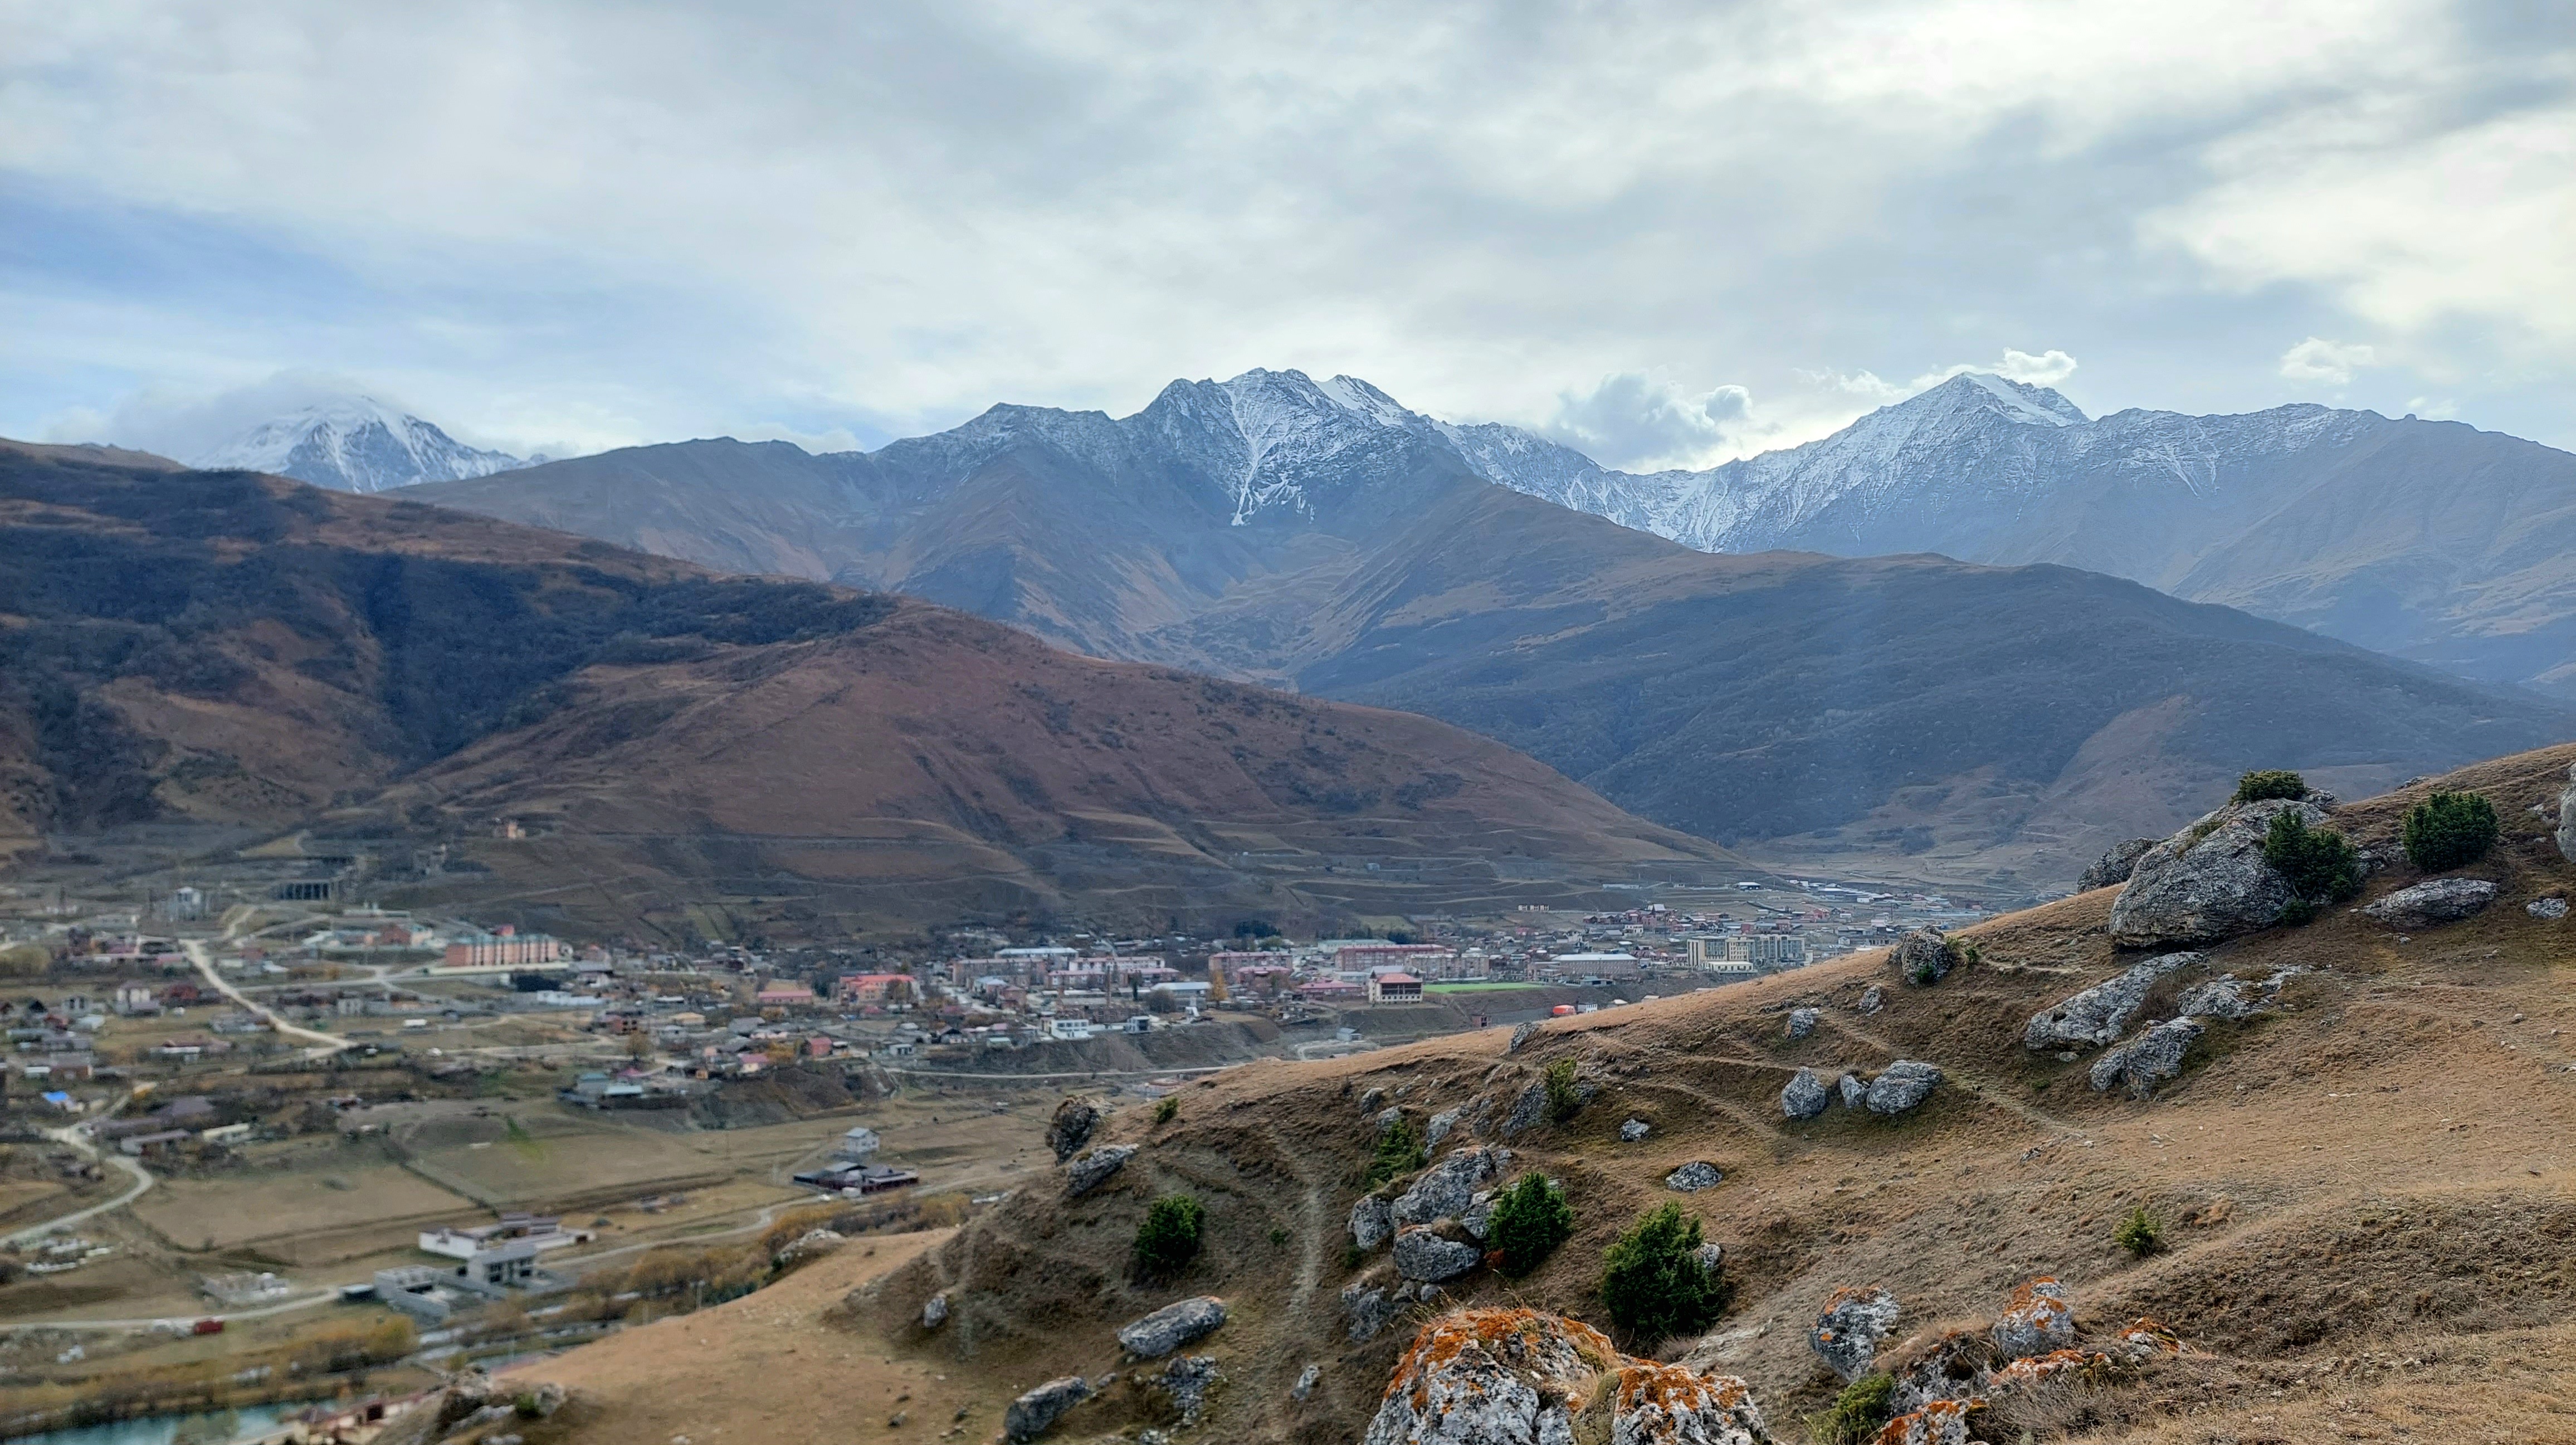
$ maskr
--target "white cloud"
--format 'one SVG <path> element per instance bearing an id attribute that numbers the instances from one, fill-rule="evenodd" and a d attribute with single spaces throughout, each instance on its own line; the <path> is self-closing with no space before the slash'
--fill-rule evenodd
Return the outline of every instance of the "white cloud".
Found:
<path id="1" fill-rule="evenodd" d="M 1722 385 L 1696 395 L 1672 380 L 1631 372 L 1603 377 L 1590 391 L 1560 393 L 1553 415 L 1533 429 L 1614 468 L 1637 471 L 1707 465 L 1707 458 L 1732 454 L 1735 445 L 1747 432 L 1757 430 L 1751 393 L 1741 385 Z"/>
<path id="2" fill-rule="evenodd" d="M 2356 370 L 2374 365 L 2376 353 L 2369 344 L 2342 343 L 2311 336 L 2287 349 L 2281 356 L 2278 369 L 2281 376 L 2296 382 L 2344 386 L 2352 382 Z"/>

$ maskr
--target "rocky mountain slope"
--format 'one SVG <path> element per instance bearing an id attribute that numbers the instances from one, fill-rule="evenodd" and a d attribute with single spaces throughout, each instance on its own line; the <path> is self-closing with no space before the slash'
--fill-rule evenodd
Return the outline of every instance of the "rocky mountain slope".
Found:
<path id="1" fill-rule="evenodd" d="M 2191 606 L 2107 577 L 2057 568 L 1997 569 L 1942 560 L 1709 555 L 1487 482 L 1458 447 L 1500 442 L 1425 421 L 1357 381 L 1256 372 L 1228 383 L 1176 384 L 1134 418 L 1004 406 L 954 431 L 858 455 L 713 441 L 626 451 L 405 494 L 744 570 L 784 571 L 928 597 L 1100 656 L 1145 660 L 1440 716 L 1526 751 L 1645 817 L 1795 866 L 2021 893 L 2060 886 L 2115 838 L 2170 830 L 2212 783 L 2269 760 L 2350 772 L 2338 784 L 2366 791 L 2423 771 L 2567 736 L 2576 714 L 2528 695 L 2499 693 L 2220 608 Z"/>
<path id="2" fill-rule="evenodd" d="M 576 1386 L 573 1439 L 845 1438 L 853 1419 L 896 1438 L 990 1438 L 1012 1421 L 1050 1439 L 1426 1440 L 1798 1440 L 1850 1379 L 1887 1375 L 1916 1440 L 2159 1442 L 2561 1438 L 2576 1347 L 2576 1224 L 2564 1138 L 2576 1112 L 2576 1019 L 2557 980 L 2576 875 L 2550 834 L 2575 747 L 2488 763 L 2327 814 L 2369 854 L 2391 859 L 2402 811 L 2436 787 L 2484 791 L 2507 822 L 2495 852 L 2447 877 L 2493 884 L 2493 901 L 2465 920 L 2392 926 L 2362 912 L 2424 881 L 2401 859 L 2373 873 L 2362 897 L 2306 926 L 2237 933 L 2187 953 L 2116 951 L 2106 933 L 2114 887 L 1988 922 L 1943 945 L 1950 971 L 1924 984 L 1880 954 L 1538 1027 L 1443 1038 L 1328 1063 L 1254 1063 L 1178 1092 L 1174 1118 L 1131 1104 L 1065 1142 L 1065 1166 L 888 1274 L 855 1243 L 778 1289 L 527 1368 Z M 1699 1222 L 1732 1298 L 1714 1324 L 1659 1341 L 1618 1330 L 1598 1294 L 1606 1245 L 1665 1202 Z M 1505 1280 L 1471 1246 L 1474 1195 L 1532 1170 L 1562 1182 L 1574 1233 L 1525 1279 Z M 1166 1279 L 1137 1273 L 1130 1246 L 1152 1200 L 1180 1192 L 1203 1203 L 1202 1252 Z M 741 1390 L 735 1334 L 824 1363 L 792 1397 Z M 1372 1192 L 1362 1177 L 1391 1121 L 1436 1139 L 1424 1163 Z M 1581 1107 L 1560 1120 L 1525 1105 L 1552 1066 L 1571 1065 Z M 2148 1048 L 2185 1018 L 2197 1032 L 2164 1056 Z M 2142 1210 L 2157 1238 L 2121 1228 Z"/>
<path id="3" fill-rule="evenodd" d="M 220 445 L 184 460 L 207 470 L 238 469 L 285 476 L 339 490 L 369 493 L 419 483 L 482 477 L 527 466 L 530 462 L 501 452 L 470 447 L 455 440 L 437 426 L 369 396 L 349 395 L 314 403 L 285 416 L 262 422 Z"/>
<path id="4" fill-rule="evenodd" d="M 725 897 L 775 926 L 825 930 L 950 919 L 968 911 L 1302 920 L 1590 896 L 1590 884 L 1660 868 L 1695 877 L 1732 871 L 1717 847 L 1646 824 L 1509 748 L 1431 720 L 1061 653 L 1013 630 L 916 601 L 804 582 L 719 577 L 687 564 L 397 499 L 352 496 L 252 474 L 153 470 L 23 450 L 0 452 L 0 833 L 19 851 L 50 835 L 162 821 L 262 830 L 319 825 L 389 854 L 447 845 L 441 897 L 504 903 L 541 893 L 549 917 L 606 929 L 648 920 L 678 931 L 691 905 Z"/>
<path id="5" fill-rule="evenodd" d="M 1699 471 L 1636 476 L 1600 468 L 1558 446 L 1491 428 L 1469 430 L 1470 454 L 1484 474 L 1528 492 L 1712 551 L 1810 550 L 1848 556 L 1927 551 L 1990 563 L 2058 563 L 2136 580 L 2185 598 L 2228 605 L 2475 678 L 2576 691 L 2576 580 L 2565 565 L 2576 530 L 2576 455 L 2463 425 L 2297 404 L 2233 417 L 2132 410 L 2090 419 L 2053 390 L 1967 373 L 1816 442 Z"/>

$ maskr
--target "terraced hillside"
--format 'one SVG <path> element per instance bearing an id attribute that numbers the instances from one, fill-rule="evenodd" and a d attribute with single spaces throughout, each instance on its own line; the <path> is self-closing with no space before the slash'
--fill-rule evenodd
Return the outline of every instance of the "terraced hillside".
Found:
<path id="1" fill-rule="evenodd" d="M 1796 1440 L 1843 1385 L 1810 1344 L 1810 1328 L 1836 1291 L 1885 1289 L 1900 1311 L 1876 1358 L 1903 1368 L 1981 1339 L 2018 1286 L 2054 1275 L 2072 1297 L 2074 1342 L 2122 1361 L 2015 1394 L 1998 1385 L 1972 1422 L 1988 1438 L 2147 1441 L 2576 1439 L 2576 1199 L 2567 1140 L 2576 1115 L 2575 921 L 2530 909 L 2576 887 L 2550 832 L 2576 746 L 2508 758 L 2332 811 L 2330 825 L 2382 858 L 2354 909 L 2420 880 L 2394 846 L 2403 809 L 2438 785 L 2486 792 L 2504 818 L 2504 840 L 2458 875 L 2495 882 L 2495 901 L 2470 919 L 2402 932 L 2341 906 L 2304 928 L 2274 928 L 2217 944 L 2154 982 L 2110 1030 L 2126 1045 L 2188 995 L 2204 1026 L 2172 1077 L 2096 1090 L 2104 1048 L 2026 1041 L 2033 1017 L 2150 956 L 2113 950 L 2110 887 L 1969 930 L 1975 956 L 1929 986 L 1902 980 L 1883 954 L 1549 1025 L 1516 1047 L 1501 1029 L 1318 1064 L 1256 1063 L 1183 1091 L 1168 1123 L 1143 1106 L 1115 1109 L 1084 1148 L 1136 1150 L 1088 1194 L 1030 1187 L 908 1265 L 825 1304 L 878 1270 L 854 1245 L 799 1287 L 602 1343 L 542 1367 L 584 1391 L 579 1439 L 991 1440 L 1012 1397 L 1051 1378 L 1117 1376 L 1046 1432 L 1070 1441 L 1169 1429 L 1177 1440 L 1359 1440 L 1417 1331 L 1457 1306 L 1526 1306 L 1612 1329 L 1597 1292 L 1604 1248 L 1645 1211 L 1674 1200 L 1721 1246 L 1733 1303 L 1708 1330 L 1661 1342 L 1612 1333 L 1617 1347 L 1744 1379 L 1779 1439 Z M 1524 1280 L 1474 1267 L 1425 1301 L 1399 1298 L 1387 1247 L 1357 1248 L 1350 1226 L 1387 1108 L 1414 1128 L 1459 1110 L 1438 1159 L 1493 1146 L 1562 1182 L 1576 1213 L 1573 1237 Z M 1198 1294 L 1223 1297 L 1230 1317 L 1180 1356 L 1206 1356 L 1223 1376 L 1189 1427 L 1114 1333 L 1151 1310 Z M 1899 1058 L 1934 1064 L 1943 1080 L 1919 1106 L 1891 1117 L 1834 1103 L 1804 1122 L 1784 1117 L 1781 1094 L 1797 1074 L 1880 1076 Z M 1205 1202 L 1204 1252 L 1176 1277 L 1149 1284 L 1130 1267 L 1130 1243 L 1152 1199 L 1177 1191 Z M 748 1366 L 729 1340 L 814 1357 L 792 1392 L 704 1394 Z M 1550 1066 L 1570 1061 L 1591 1097 L 1569 1120 L 1510 1125 Z M 2129 1365 L 2120 1340 L 2143 1315 L 2180 1342 Z M 2141 1207 L 2165 1234 L 2162 1250 L 2134 1255 L 2114 1234 Z M 1723 1182 L 1683 1195 L 1664 1181 L 1694 1161 L 1715 1165 Z M 588 1388 L 651 1360 L 659 1389 Z M 2203 988 L 2229 974 L 2245 985 L 2232 1021 Z M 1798 1008 L 1818 1010 L 1807 1037 L 1790 1037 Z"/>

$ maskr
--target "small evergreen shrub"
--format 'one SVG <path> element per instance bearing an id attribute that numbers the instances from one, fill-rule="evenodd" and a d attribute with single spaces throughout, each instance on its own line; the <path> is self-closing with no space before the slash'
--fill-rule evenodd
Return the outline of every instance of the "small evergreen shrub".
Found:
<path id="1" fill-rule="evenodd" d="M 2276 921 L 2293 926 L 2312 920 L 2324 904 L 2349 900 L 2360 892 L 2362 878 L 2358 850 L 2338 832 L 2309 828 L 2295 811 L 2276 815 L 2268 826 L 2263 851 L 2264 861 L 2287 880 L 2295 896 Z"/>
<path id="2" fill-rule="evenodd" d="M 1809 1433 L 1819 1445 L 1872 1445 L 1893 1411 L 1895 1379 L 1885 1372 L 1873 1372 L 1853 1381 L 1840 1392 L 1830 1409 L 1809 1418 Z"/>
<path id="3" fill-rule="evenodd" d="M 1169 1123 L 1176 1117 L 1179 1106 L 1177 1097 L 1167 1096 L 1158 1101 L 1154 1109 L 1153 1120 L 1156 1125 Z"/>
<path id="4" fill-rule="evenodd" d="M 1423 1150 L 1422 1135 L 1409 1120 L 1399 1119 L 1381 1132 L 1370 1164 L 1363 1180 L 1362 1189 L 1367 1192 L 1413 1171 L 1420 1164 Z"/>
<path id="5" fill-rule="evenodd" d="M 1283 1247 L 1289 1242 L 1290 1234 L 1288 1230 L 1282 1227 L 1275 1227 L 1269 1231 L 1268 1238 L 1271 1245 L 1275 1248 Z"/>
<path id="6" fill-rule="evenodd" d="M 2142 1205 L 2133 1209 L 2114 1229 L 2114 1242 L 2139 1259 L 2161 1251 L 2166 1246 L 2163 1226 Z"/>
<path id="7" fill-rule="evenodd" d="M 1577 1066 L 1572 1059 L 1559 1059 L 1548 1066 L 1544 1078 L 1547 1119 L 1562 1124 L 1573 1118 L 1583 1106 L 1584 1099 L 1576 1083 Z"/>
<path id="8" fill-rule="evenodd" d="M 1702 1265 L 1696 1254 L 1702 1243 L 1700 1222 L 1669 1202 L 1641 1218 L 1605 1252 L 1605 1269 L 1599 1291 L 1610 1320 L 1621 1330 L 1647 1341 L 1699 1331 L 1715 1320 L 1726 1306 L 1729 1290 Z"/>
<path id="9" fill-rule="evenodd" d="M 2255 770 L 2242 774 L 2232 798 L 2232 802 L 2240 804 L 2268 800 L 2300 800 L 2308 794 L 2302 775 L 2290 770 Z"/>
<path id="10" fill-rule="evenodd" d="M 1134 1242 L 1134 1255 L 1139 1271 L 1151 1278 L 1167 1278 L 1185 1268 L 1199 1253 L 1204 1220 L 1203 1205 L 1192 1195 L 1171 1193 L 1155 1200 L 1140 1224 Z"/>
<path id="11" fill-rule="evenodd" d="M 2425 872 L 2442 872 L 2477 861 L 2490 850 L 2499 837 L 2499 823 L 2493 804 L 2482 794 L 2438 792 L 2409 811 L 2403 826 L 2403 846 L 2410 862 Z"/>
<path id="12" fill-rule="evenodd" d="M 1493 1200 L 1486 1237 L 1500 1257 L 1498 1264 L 1503 1273 L 1513 1276 L 1527 1275 L 1572 1234 L 1575 1216 L 1562 1190 L 1546 1177 L 1531 1171 Z"/>

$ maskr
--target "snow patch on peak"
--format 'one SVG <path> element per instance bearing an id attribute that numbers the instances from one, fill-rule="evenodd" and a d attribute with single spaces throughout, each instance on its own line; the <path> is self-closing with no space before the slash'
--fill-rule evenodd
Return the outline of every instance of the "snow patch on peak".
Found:
<path id="1" fill-rule="evenodd" d="M 280 418 L 260 423 L 225 443 L 185 459 L 202 469 L 242 469 L 281 475 L 340 490 L 371 492 L 417 483 L 480 477 L 524 467 L 530 462 L 504 453 L 473 448 L 455 440 L 437 426 L 368 395 L 350 394 L 322 398 Z"/>
<path id="2" fill-rule="evenodd" d="M 1972 371 L 1962 373 L 1943 385 L 1951 388 L 1965 383 L 2002 404 L 2000 411 L 2007 419 L 2032 425 L 2065 426 L 2087 422 L 2090 418 L 2063 395 L 2047 387 L 2018 382 L 1996 374 Z"/>

